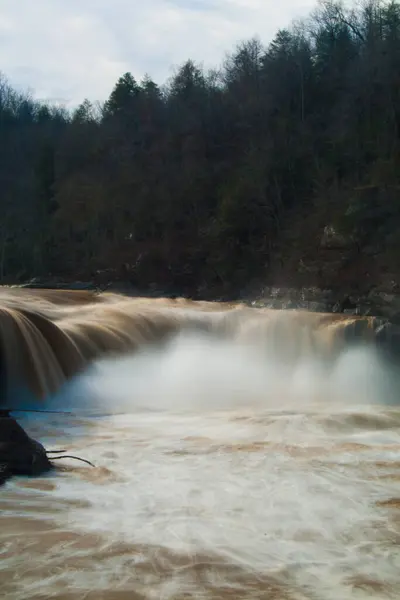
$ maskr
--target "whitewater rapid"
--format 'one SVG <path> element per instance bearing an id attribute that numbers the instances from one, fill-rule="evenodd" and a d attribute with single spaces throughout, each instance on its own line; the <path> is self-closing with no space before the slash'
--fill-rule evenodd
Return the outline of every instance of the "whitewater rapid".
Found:
<path id="1" fill-rule="evenodd" d="M 64 448 L 95 463 L 95 469 L 65 460 L 63 470 L 36 480 L 13 479 L 0 492 L 0 578 L 4 600 L 58 598 L 121 599 L 256 598 L 272 600 L 323 600 L 384 599 L 400 597 L 400 412 L 393 401 L 397 391 L 391 372 L 371 349 L 360 347 L 346 351 L 332 367 L 308 356 L 293 365 L 265 356 L 258 345 L 234 343 L 192 333 L 179 335 L 161 348 L 146 349 L 123 358 L 99 361 L 59 391 L 46 406 L 75 414 L 18 416 L 20 422 L 49 448 Z"/>

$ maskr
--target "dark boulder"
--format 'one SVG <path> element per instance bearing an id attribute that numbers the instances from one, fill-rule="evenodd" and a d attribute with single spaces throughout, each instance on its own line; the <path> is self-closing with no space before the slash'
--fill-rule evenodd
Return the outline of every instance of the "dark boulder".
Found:
<path id="1" fill-rule="evenodd" d="M 10 414 L 8 410 L 0 410 L 0 484 L 13 475 L 37 476 L 47 472 L 53 468 L 51 463 L 42 444 L 31 438 Z"/>

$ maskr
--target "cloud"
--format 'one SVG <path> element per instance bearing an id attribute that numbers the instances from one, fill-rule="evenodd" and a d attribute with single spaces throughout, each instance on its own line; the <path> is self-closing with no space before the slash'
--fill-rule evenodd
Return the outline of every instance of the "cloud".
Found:
<path id="1" fill-rule="evenodd" d="M 272 0 L 148 0 L 142 3 L 129 0 L 36 0 L 2 0 L 0 6 L 0 66 L 14 86 L 31 89 L 36 97 L 57 100 L 69 105 L 76 105 L 86 97 L 92 100 L 103 100 L 107 98 L 118 77 L 129 70 L 139 81 L 147 72 L 159 83 L 163 83 L 172 73 L 172 68 L 189 58 L 203 63 L 205 67 L 217 66 L 237 42 L 258 35 L 263 42 L 268 43 L 279 28 L 289 25 L 292 19 L 306 15 L 314 5 L 314 0 L 282 0 L 278 3 Z"/>

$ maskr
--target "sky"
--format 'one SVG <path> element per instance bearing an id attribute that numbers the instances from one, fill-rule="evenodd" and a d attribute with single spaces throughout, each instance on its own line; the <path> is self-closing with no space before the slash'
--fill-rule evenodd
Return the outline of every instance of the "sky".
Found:
<path id="1" fill-rule="evenodd" d="M 138 81 L 147 73 L 159 84 L 163 84 L 173 74 L 172 70 L 190 58 L 206 67 L 219 67 L 227 52 L 232 51 L 237 43 L 257 36 L 265 45 L 272 40 L 278 29 L 290 25 L 292 20 L 306 16 L 316 4 L 316 0 L 0 0 L 0 70 L 15 88 L 31 91 L 35 98 L 60 103 L 72 108 L 87 98 L 94 102 L 106 100 L 118 78 L 129 70 Z"/>

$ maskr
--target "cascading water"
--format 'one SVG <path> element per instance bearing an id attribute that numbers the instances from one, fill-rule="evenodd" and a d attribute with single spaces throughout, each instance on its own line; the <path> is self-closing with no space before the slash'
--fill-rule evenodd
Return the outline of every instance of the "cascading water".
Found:
<path id="1" fill-rule="evenodd" d="M 67 462 L 56 472 L 34 480 L 15 478 L 0 490 L 0 577 L 3 598 L 15 600 L 49 598 L 129 599 L 248 598 L 287 600 L 389 599 L 400 596 L 400 476 L 400 416 L 396 365 L 387 361 L 375 344 L 379 324 L 375 319 L 249 308 L 245 306 L 163 300 L 131 299 L 113 295 L 8 291 L 0 299 L 0 333 L 6 402 L 16 407 L 31 406 L 69 411 L 74 415 L 28 415 L 18 420 L 48 448 L 64 447 L 94 462 L 95 469 Z"/>

